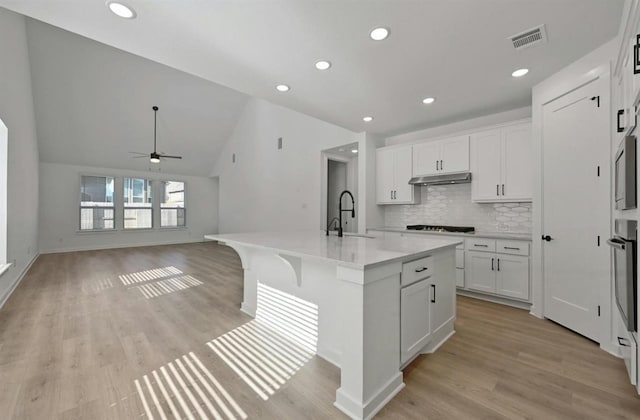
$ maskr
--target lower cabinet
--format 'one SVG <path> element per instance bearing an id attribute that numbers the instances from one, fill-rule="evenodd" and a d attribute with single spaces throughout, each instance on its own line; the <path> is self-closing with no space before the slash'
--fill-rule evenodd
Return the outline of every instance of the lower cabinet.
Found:
<path id="1" fill-rule="evenodd" d="M 466 272 L 465 280 L 467 289 L 488 293 L 500 295 L 506 297 L 527 300 L 529 299 L 529 256 L 503 254 L 468 250 L 466 256 L 465 268 Z"/>
<path id="2" fill-rule="evenodd" d="M 433 339 L 442 339 L 442 330 L 440 336 L 436 335 L 440 329 L 455 317 L 455 292 L 456 272 L 454 256 L 451 252 L 448 256 L 442 255 L 434 256 L 433 263 L 429 265 L 430 269 L 418 272 L 432 273 L 420 279 L 416 279 L 415 272 L 425 266 L 424 261 L 408 262 L 403 265 L 403 276 L 409 277 L 413 283 L 401 288 L 400 294 L 401 314 L 401 363 L 404 364 L 417 354 Z M 406 279 L 402 279 L 403 284 L 407 284 Z"/>
<path id="3" fill-rule="evenodd" d="M 429 279 L 428 278 L 401 289 L 401 362 L 404 363 L 409 360 L 423 348 L 429 341 L 431 334 L 430 312 L 431 290 Z"/>

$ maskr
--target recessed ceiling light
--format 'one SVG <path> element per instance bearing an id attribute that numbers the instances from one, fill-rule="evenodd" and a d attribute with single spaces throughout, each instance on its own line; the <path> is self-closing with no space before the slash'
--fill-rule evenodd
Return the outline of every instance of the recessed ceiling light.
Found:
<path id="1" fill-rule="evenodd" d="M 326 70 L 330 68 L 331 67 L 331 63 L 328 61 L 322 60 L 315 63 L 315 65 L 316 69 L 321 70 Z"/>
<path id="2" fill-rule="evenodd" d="M 113 1 L 107 1 L 107 5 L 112 12 L 118 16 L 124 18 L 128 19 L 132 19 L 137 16 L 135 11 L 130 7 L 122 3 Z"/>
<path id="3" fill-rule="evenodd" d="M 280 84 L 276 86 L 276 89 L 280 92 L 286 92 L 290 90 L 290 87 L 288 85 Z"/>
<path id="4" fill-rule="evenodd" d="M 390 32 L 389 29 L 382 27 L 378 27 L 371 30 L 370 35 L 371 39 L 376 40 L 374 41 L 379 41 L 383 40 L 387 38 Z"/>
<path id="5" fill-rule="evenodd" d="M 423 104 L 431 104 L 435 102 L 435 98 L 433 97 L 427 97 L 422 100 Z"/>
<path id="6" fill-rule="evenodd" d="M 529 72 L 529 70 L 525 68 L 523 68 L 521 69 L 515 70 L 512 74 L 513 77 L 521 77 L 525 75 Z"/>
<path id="7" fill-rule="evenodd" d="M 373 117 L 371 116 L 365 116 L 364 118 L 363 116 L 363 121 L 367 122 L 371 122 L 373 119 Z"/>
<path id="8" fill-rule="evenodd" d="M 356 149 L 352 149 L 351 152 L 355 154 L 359 153 L 358 152 L 358 150 Z"/>

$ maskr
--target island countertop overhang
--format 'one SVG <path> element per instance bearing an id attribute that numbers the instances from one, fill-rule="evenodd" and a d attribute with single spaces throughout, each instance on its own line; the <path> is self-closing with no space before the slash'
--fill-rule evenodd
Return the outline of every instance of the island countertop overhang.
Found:
<path id="1" fill-rule="evenodd" d="M 355 236 L 326 236 L 325 232 L 315 231 L 295 231 L 291 232 L 256 232 L 225 234 L 210 234 L 203 236 L 207 240 L 214 240 L 231 246 L 236 245 L 262 249 L 282 254 L 304 258 L 309 258 L 333 262 L 343 266 L 363 270 L 386 264 L 405 261 L 426 256 L 432 253 L 459 245 L 462 241 L 457 239 L 411 238 L 407 237 L 391 238 L 386 237 L 374 238 Z"/>

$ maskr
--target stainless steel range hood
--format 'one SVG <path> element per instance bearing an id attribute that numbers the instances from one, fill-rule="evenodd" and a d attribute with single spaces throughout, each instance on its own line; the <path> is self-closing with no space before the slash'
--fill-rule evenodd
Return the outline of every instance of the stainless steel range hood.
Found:
<path id="1" fill-rule="evenodd" d="M 450 174 L 442 175 L 432 175 L 416 177 L 410 179 L 409 184 L 416 185 L 444 185 L 451 184 L 470 183 L 472 178 L 470 172 L 465 172 L 463 173 Z"/>

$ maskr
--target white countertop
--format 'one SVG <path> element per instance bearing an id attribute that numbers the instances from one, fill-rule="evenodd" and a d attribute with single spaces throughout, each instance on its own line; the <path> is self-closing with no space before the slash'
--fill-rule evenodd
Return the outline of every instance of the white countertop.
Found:
<path id="1" fill-rule="evenodd" d="M 341 238 L 334 236 L 326 236 L 325 232 L 311 231 L 297 231 L 295 232 L 259 232 L 228 234 L 209 234 L 204 236 L 205 239 L 218 241 L 232 246 L 238 245 L 264 249 L 287 255 L 333 261 L 346 266 L 362 269 L 392 262 L 420 258 L 433 252 L 449 247 L 454 247 L 462 242 L 458 239 L 444 238 L 400 237 L 367 238 L 358 236 L 345 236 Z"/>
<path id="2" fill-rule="evenodd" d="M 533 236 L 529 233 L 492 232 L 477 231 L 474 233 L 440 232 L 415 230 L 409 230 L 404 227 L 376 227 L 367 229 L 371 231 L 380 231 L 395 232 L 416 234 L 433 235 L 452 237 L 473 238 L 473 237 L 480 238 L 498 239 L 521 240 L 531 241 Z"/>

